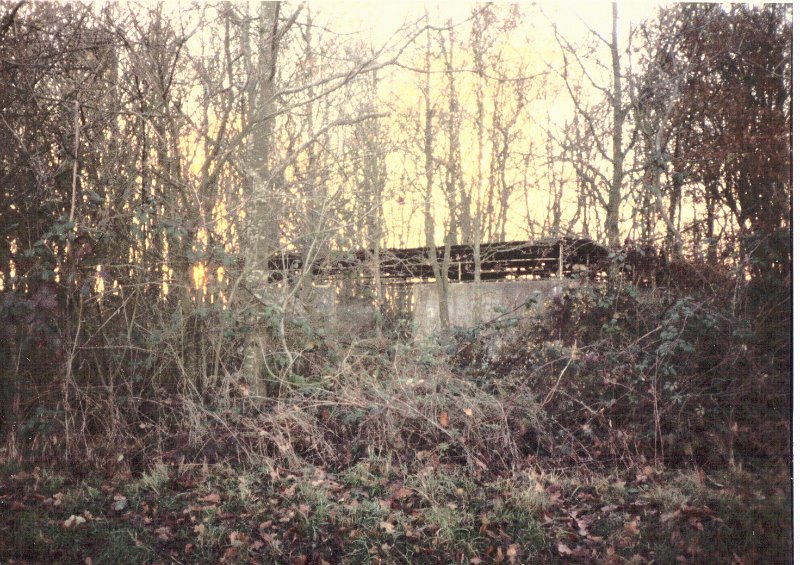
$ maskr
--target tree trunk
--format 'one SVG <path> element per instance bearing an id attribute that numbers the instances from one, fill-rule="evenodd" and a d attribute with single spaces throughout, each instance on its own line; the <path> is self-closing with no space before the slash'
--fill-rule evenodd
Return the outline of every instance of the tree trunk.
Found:
<path id="1" fill-rule="evenodd" d="M 245 280 L 251 291 L 258 297 L 265 298 L 268 281 L 268 259 L 278 248 L 277 218 L 270 174 L 270 150 L 275 111 L 275 77 L 277 69 L 277 30 L 280 2 L 269 1 L 260 3 L 258 18 L 257 65 L 249 79 L 249 98 L 248 125 L 250 130 L 247 159 L 247 172 L 250 190 L 247 212 L 246 232 L 247 250 L 245 265 Z M 257 329 L 246 349 L 243 370 L 244 375 L 253 394 L 263 396 L 266 392 L 266 386 L 261 374 L 264 363 L 264 335 Z M 249 46 L 249 24 L 243 23 L 243 44 Z"/>
<path id="2" fill-rule="evenodd" d="M 434 217 L 432 208 L 434 164 L 433 153 L 433 109 L 431 105 L 431 52 L 430 29 L 427 33 L 426 67 L 424 92 L 425 108 L 424 138 L 425 176 L 425 234 L 426 244 L 437 290 L 440 323 L 442 332 L 447 333 L 450 329 L 450 325 L 448 305 L 448 291 L 449 245 L 446 245 L 446 255 L 443 259 L 443 264 L 439 263 L 435 239 Z"/>
<path id="3" fill-rule="evenodd" d="M 476 118 L 478 149 L 477 166 L 476 205 L 473 226 L 473 258 L 474 262 L 473 311 L 473 320 L 475 324 L 480 323 L 482 307 L 481 294 L 481 243 L 483 228 L 482 216 L 483 210 L 483 187 L 484 179 L 483 162 L 485 146 L 484 137 L 484 117 L 485 109 L 483 91 L 483 52 L 482 31 L 480 20 L 476 18 L 473 51 L 477 81 L 476 90 L 476 96 L 477 114 Z"/>
<path id="4" fill-rule="evenodd" d="M 612 26 L 611 50 L 613 77 L 613 120 L 612 143 L 612 180 L 609 190 L 606 214 L 605 229 L 609 247 L 613 249 L 619 246 L 619 213 L 621 201 L 621 192 L 623 177 L 623 163 L 624 157 L 622 147 L 622 131 L 624 116 L 622 100 L 621 71 L 617 32 L 618 9 L 616 1 L 612 6 L 613 28 Z"/>
<path id="5" fill-rule="evenodd" d="M 707 257 L 710 264 L 716 264 L 718 260 L 718 247 L 717 238 L 715 234 L 716 212 L 716 203 L 718 199 L 717 179 L 707 179 L 705 182 L 705 192 L 704 190 L 706 209 L 706 231 L 705 236 L 708 243 Z"/>

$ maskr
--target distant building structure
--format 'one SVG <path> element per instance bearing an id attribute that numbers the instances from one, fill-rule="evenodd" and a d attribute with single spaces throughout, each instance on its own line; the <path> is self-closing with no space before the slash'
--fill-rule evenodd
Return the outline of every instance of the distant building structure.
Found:
<path id="1" fill-rule="evenodd" d="M 450 246 L 448 266 L 448 311 L 452 327 L 468 328 L 505 317 L 540 313 L 545 305 L 581 278 L 592 279 L 602 277 L 609 255 L 605 248 L 588 239 L 553 239 L 482 244 L 481 249 L 481 285 L 474 285 L 475 269 L 472 245 Z M 293 279 L 305 272 L 316 282 L 312 295 L 314 315 L 331 327 L 348 328 L 357 333 L 372 326 L 378 305 L 384 315 L 410 320 L 415 338 L 425 337 L 440 330 L 438 297 L 428 248 L 421 248 L 381 250 L 378 264 L 370 251 L 362 250 L 341 254 L 334 253 L 304 268 L 302 255 L 287 253 L 272 259 L 269 265 L 273 280 Z M 375 278 L 378 265 L 380 270 L 382 297 L 374 296 Z M 447 251 L 444 246 L 436 248 L 437 260 L 441 265 Z M 480 313 L 473 307 L 477 299 L 476 292 L 480 293 Z"/>

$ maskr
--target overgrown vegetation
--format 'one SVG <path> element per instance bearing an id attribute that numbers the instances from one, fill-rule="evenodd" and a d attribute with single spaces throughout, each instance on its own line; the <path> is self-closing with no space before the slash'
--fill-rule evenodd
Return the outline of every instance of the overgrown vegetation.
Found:
<path id="1" fill-rule="evenodd" d="M 269 398 L 254 398 L 240 381 L 216 383 L 213 396 L 194 389 L 171 388 L 141 403 L 117 403 L 113 434 L 84 433 L 68 452 L 82 456 L 82 467 L 61 468 L 67 436 L 45 433 L 46 417 L 32 413 L 23 467 L 8 463 L 0 497 L 6 513 L 0 530 L 6 559 L 79 561 L 89 557 L 96 563 L 187 561 L 332 563 L 547 562 L 790 562 L 791 526 L 789 495 L 789 333 L 774 332 L 775 318 L 763 319 L 729 297 L 755 291 L 747 284 L 732 294 L 737 282 L 721 271 L 714 280 L 689 292 L 684 288 L 580 285 L 550 306 L 544 318 L 531 317 L 421 344 L 368 340 L 322 353 L 301 372 L 274 383 Z M 108 406 L 87 393 L 84 419 L 91 421 Z"/>

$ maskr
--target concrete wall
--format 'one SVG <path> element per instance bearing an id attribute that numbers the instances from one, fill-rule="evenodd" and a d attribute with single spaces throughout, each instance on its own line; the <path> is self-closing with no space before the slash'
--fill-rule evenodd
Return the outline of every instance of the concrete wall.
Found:
<path id="1" fill-rule="evenodd" d="M 564 288 L 575 285 L 575 281 L 560 279 L 542 279 L 540 280 L 510 280 L 480 283 L 479 287 L 474 282 L 450 283 L 448 289 L 448 309 L 450 322 L 453 327 L 468 328 L 493 320 L 505 314 L 509 317 L 517 317 L 534 315 L 542 312 L 547 303 L 563 292 Z M 413 289 L 413 319 L 416 338 L 422 338 L 440 330 L 439 309 L 438 299 L 435 283 L 416 284 Z M 480 288 L 481 306 L 478 320 L 475 311 L 476 291 Z M 527 311 L 524 306 L 530 299 L 535 299 Z"/>
<path id="2" fill-rule="evenodd" d="M 461 328 L 468 328 L 500 318 L 513 318 L 541 314 L 552 299 L 562 294 L 563 290 L 577 284 L 575 280 L 554 278 L 537 280 L 513 280 L 482 282 L 479 287 L 473 282 L 449 283 L 448 306 L 451 326 Z M 342 333 L 352 336 L 366 335 L 374 326 L 375 316 L 371 300 L 339 294 L 333 286 L 314 287 L 310 303 L 303 314 L 328 335 L 343 337 Z M 411 305 L 415 339 L 424 338 L 440 330 L 438 298 L 435 283 L 418 283 L 413 285 Z M 475 315 L 476 291 L 480 287 L 481 303 L 480 316 L 476 319 Z M 530 308 L 526 309 L 525 304 L 532 300 Z"/>

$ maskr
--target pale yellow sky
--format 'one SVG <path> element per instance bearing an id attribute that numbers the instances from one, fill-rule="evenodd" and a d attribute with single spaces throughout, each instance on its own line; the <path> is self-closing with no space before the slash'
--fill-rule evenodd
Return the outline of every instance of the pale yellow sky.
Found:
<path id="1" fill-rule="evenodd" d="M 323 0 L 311 0 L 310 6 L 335 25 L 335 29 L 344 33 L 362 32 L 371 35 L 379 45 L 405 24 L 412 23 L 424 15 L 426 6 L 433 21 L 439 23 L 451 18 L 455 22 L 463 21 L 468 17 L 471 9 L 480 3 L 448 0 L 440 2 L 381 0 L 362 2 L 350 0 L 339 1 Z M 557 24 L 561 33 L 573 40 L 578 40 L 587 36 L 586 24 L 606 36 L 610 33 L 611 2 L 584 0 L 583 1 L 518 3 L 521 7 L 538 7 Z M 641 1 L 618 2 L 620 37 L 631 24 L 636 25 L 655 12 L 665 2 Z M 511 2 L 499 2 L 506 5 Z"/>

